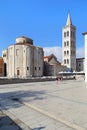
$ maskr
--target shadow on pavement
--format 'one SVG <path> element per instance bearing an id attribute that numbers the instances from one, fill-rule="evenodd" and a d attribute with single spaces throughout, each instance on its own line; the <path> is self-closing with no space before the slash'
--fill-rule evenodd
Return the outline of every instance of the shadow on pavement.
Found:
<path id="1" fill-rule="evenodd" d="M 0 99 L 1 101 L 0 106 L 6 106 L 6 109 L 15 108 L 21 107 L 23 105 L 19 102 L 22 101 L 26 100 L 26 102 L 31 102 L 35 100 L 42 100 L 47 97 L 45 96 L 46 92 L 42 90 L 40 91 L 16 91 L 12 92 L 2 93 L 0 95 Z"/>
<path id="2" fill-rule="evenodd" d="M 12 119 L 7 116 L 3 114 L 1 114 L 0 117 L 0 130 L 22 130 Z"/>
<path id="3" fill-rule="evenodd" d="M 46 127 L 40 127 L 32 129 L 33 130 L 41 130 L 45 128 Z"/>

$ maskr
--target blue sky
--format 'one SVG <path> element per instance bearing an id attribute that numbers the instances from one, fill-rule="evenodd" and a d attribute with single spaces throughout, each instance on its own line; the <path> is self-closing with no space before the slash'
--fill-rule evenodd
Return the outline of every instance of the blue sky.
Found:
<path id="1" fill-rule="evenodd" d="M 70 13 L 73 25 L 75 25 L 77 29 L 76 32 L 76 42 L 77 50 L 85 48 L 84 47 L 84 38 L 82 35 L 83 32 L 87 31 L 87 0 L 78 0 L 74 1 L 70 0 L 1 0 L 0 3 L 0 56 L 3 49 L 7 48 L 10 45 L 15 43 L 15 39 L 20 36 L 27 36 L 33 39 L 34 43 L 34 45 L 39 46 L 44 48 L 61 47 L 62 45 L 62 28 L 65 26 L 67 18 L 68 12 L 70 9 Z"/>

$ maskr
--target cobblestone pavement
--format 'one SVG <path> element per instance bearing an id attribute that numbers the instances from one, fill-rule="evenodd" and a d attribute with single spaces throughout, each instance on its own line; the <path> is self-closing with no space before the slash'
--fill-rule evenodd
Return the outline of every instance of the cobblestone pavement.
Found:
<path id="1" fill-rule="evenodd" d="M 6 85 L 0 85 L 0 107 L 3 113 L 17 124 L 21 129 L 26 130 L 87 130 L 87 87 L 83 80 L 81 79 L 82 80 L 77 79 L 79 80 L 71 80 L 58 82 L 58 84 L 57 85 L 56 81 L 44 82 L 30 83 Z"/>

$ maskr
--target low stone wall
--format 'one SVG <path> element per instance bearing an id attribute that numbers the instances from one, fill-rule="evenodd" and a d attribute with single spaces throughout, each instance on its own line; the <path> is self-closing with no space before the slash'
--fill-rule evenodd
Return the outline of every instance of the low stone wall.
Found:
<path id="1" fill-rule="evenodd" d="M 0 77 L 0 85 L 5 84 L 10 84 L 23 83 L 36 82 L 40 82 L 51 81 L 55 81 L 56 80 L 56 76 L 47 76 L 43 77 L 36 77 L 32 78 L 34 77 L 26 79 L 14 78 L 10 78 Z M 63 76 L 62 75 L 63 80 L 74 80 L 77 79 L 75 80 L 81 79 L 82 80 L 83 79 L 84 81 L 84 74 L 74 74 L 76 75 L 72 75 L 70 76 L 71 75 Z M 73 77 L 75 76 L 75 78 Z"/>
<path id="2" fill-rule="evenodd" d="M 22 79 L 12 78 L 14 79 L 10 78 L 9 79 L 7 78 L 0 78 L 0 85 L 5 84 L 11 84 L 22 83 L 35 82 L 42 82 L 49 81 L 53 81 L 57 78 L 55 77 L 53 77 L 49 76 L 51 77 L 46 77 L 32 78 L 26 79 Z"/>

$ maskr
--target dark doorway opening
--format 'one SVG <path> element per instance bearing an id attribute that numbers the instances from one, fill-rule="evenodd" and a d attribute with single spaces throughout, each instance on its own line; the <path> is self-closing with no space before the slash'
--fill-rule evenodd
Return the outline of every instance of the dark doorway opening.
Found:
<path id="1" fill-rule="evenodd" d="M 17 71 L 17 76 L 21 75 L 20 74 L 20 71 L 18 69 Z"/>
<path id="2" fill-rule="evenodd" d="M 4 76 L 7 76 L 7 65 L 8 64 L 4 63 Z"/>

